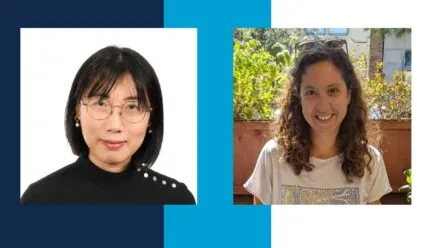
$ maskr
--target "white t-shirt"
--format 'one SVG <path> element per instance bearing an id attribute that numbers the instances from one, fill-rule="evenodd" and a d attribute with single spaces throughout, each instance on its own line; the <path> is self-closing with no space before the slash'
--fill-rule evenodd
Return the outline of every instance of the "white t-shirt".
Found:
<path id="1" fill-rule="evenodd" d="M 310 157 L 309 162 L 315 166 L 312 171 L 308 172 L 304 170 L 298 175 L 295 174 L 293 167 L 288 164 L 280 155 L 277 142 L 274 140 L 269 140 L 261 151 L 255 168 L 251 176 L 244 185 L 245 189 L 255 196 L 264 204 L 366 204 L 378 200 L 384 195 L 392 191 L 388 178 L 383 158 L 377 149 L 369 145 L 369 150 L 373 158 L 370 164 L 372 174 L 366 167 L 363 178 L 352 176 L 352 183 L 348 182 L 341 168 L 341 158 L 337 155 L 327 159 L 321 159 Z"/>

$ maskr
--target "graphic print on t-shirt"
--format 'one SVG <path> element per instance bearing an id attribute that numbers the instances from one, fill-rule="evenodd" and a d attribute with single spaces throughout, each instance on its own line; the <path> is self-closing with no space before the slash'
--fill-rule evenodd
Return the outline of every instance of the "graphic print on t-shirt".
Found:
<path id="1" fill-rule="evenodd" d="M 290 185 L 281 185 L 280 196 L 280 204 L 330 204 L 334 205 L 353 204 L 360 204 L 360 198 L 359 189 L 354 187 L 335 188 L 327 189 L 307 187 L 296 186 Z"/>

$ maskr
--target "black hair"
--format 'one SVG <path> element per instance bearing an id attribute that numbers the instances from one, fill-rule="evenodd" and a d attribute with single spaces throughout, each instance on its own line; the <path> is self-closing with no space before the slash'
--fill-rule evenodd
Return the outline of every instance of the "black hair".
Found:
<path id="1" fill-rule="evenodd" d="M 77 107 L 83 97 L 100 96 L 108 96 L 110 92 L 116 84 L 118 80 L 128 72 L 133 79 L 137 92 L 138 102 L 146 107 L 152 107 L 149 123 L 152 132 L 147 134 L 141 146 L 132 157 L 131 165 L 138 167 L 145 163 L 149 168 L 153 165 L 157 158 L 161 148 L 163 137 L 163 104 L 162 95 L 158 79 L 154 70 L 148 61 L 141 55 L 132 49 L 113 46 L 108 46 L 98 51 L 89 57 L 82 65 L 78 71 L 73 81 L 66 108 L 65 119 L 65 124 L 66 136 L 74 154 L 80 156 L 84 156 L 89 154 L 89 149 L 84 140 L 81 129 L 75 127 L 75 120 L 77 116 Z"/>

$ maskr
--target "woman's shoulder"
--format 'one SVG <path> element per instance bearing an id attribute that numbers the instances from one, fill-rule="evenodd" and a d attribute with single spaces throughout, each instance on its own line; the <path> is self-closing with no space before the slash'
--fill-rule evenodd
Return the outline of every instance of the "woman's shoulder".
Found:
<path id="1" fill-rule="evenodd" d="M 158 172 L 154 170 L 149 168 L 140 172 L 140 180 L 147 185 L 149 184 L 153 187 L 151 187 L 155 194 L 161 194 L 166 195 L 165 204 L 196 204 L 195 198 L 188 188 L 185 183 L 179 181 L 173 178 Z"/>
<path id="2" fill-rule="evenodd" d="M 77 174 L 77 169 L 76 162 L 74 162 L 57 170 L 46 176 L 30 184 L 24 193 L 21 200 L 22 203 L 29 203 L 36 202 L 49 196 L 55 191 L 64 188 L 64 184 L 70 180 L 67 180 Z"/>
<path id="3" fill-rule="evenodd" d="M 275 156 L 279 157 L 279 146 L 276 140 L 275 139 L 271 139 L 266 142 L 261 151 L 262 155 L 263 153 L 267 156 Z"/>
<path id="4" fill-rule="evenodd" d="M 35 182 L 32 185 L 34 186 L 57 183 L 65 182 L 65 179 L 72 177 L 79 173 L 79 167 L 77 166 L 79 162 L 79 158 L 78 160 L 57 170 Z"/>
<path id="5" fill-rule="evenodd" d="M 60 179 L 64 179 L 62 178 L 67 177 L 77 173 L 78 167 L 76 166 L 78 162 L 78 159 L 77 161 L 62 167 L 61 168 L 42 178 L 34 183 L 32 184 L 40 184 L 54 182 L 58 181 Z"/>
<path id="6" fill-rule="evenodd" d="M 372 173 L 375 173 L 380 170 L 380 169 L 385 167 L 384 159 L 379 149 L 371 145 L 367 145 L 368 151 L 371 157 L 369 158 L 366 153 L 365 157 L 366 161 L 370 161 L 369 165 L 371 170 L 372 170 Z"/>
<path id="7" fill-rule="evenodd" d="M 383 158 L 381 153 L 377 148 L 372 145 L 368 144 L 367 147 L 369 152 L 372 157 L 372 161 L 373 160 L 376 162 L 380 162 Z"/>
<path id="8" fill-rule="evenodd" d="M 268 140 L 265 144 L 262 149 L 267 152 L 274 152 L 278 151 L 279 146 L 276 140 L 275 139 L 272 139 Z"/>

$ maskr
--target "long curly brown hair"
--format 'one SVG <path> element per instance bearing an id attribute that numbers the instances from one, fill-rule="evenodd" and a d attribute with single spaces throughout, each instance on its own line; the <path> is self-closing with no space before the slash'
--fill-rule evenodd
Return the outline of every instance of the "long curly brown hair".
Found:
<path id="1" fill-rule="evenodd" d="M 297 59 L 285 92 L 280 103 L 281 110 L 279 118 L 274 124 L 274 136 L 279 146 L 283 158 L 288 164 L 292 166 L 296 174 L 300 174 L 302 170 L 311 171 L 315 165 L 310 164 L 309 160 L 312 144 L 310 138 L 310 127 L 303 116 L 300 98 L 300 86 L 303 74 L 308 67 L 319 62 L 326 61 L 330 62 L 339 69 L 346 84 L 347 89 L 351 91 L 351 100 L 347 110 L 347 114 L 341 124 L 336 143 L 340 152 L 340 156 L 342 160 L 342 170 L 345 175 L 347 180 L 351 183 L 354 176 L 363 177 L 366 167 L 371 174 L 370 164 L 372 157 L 367 144 L 371 144 L 378 148 L 380 140 L 381 133 L 377 125 L 368 122 L 368 114 L 366 104 L 363 98 L 361 86 L 348 55 L 342 48 L 336 48 L 328 46 L 320 42 L 316 42 L 314 46 L 304 50 Z"/>

